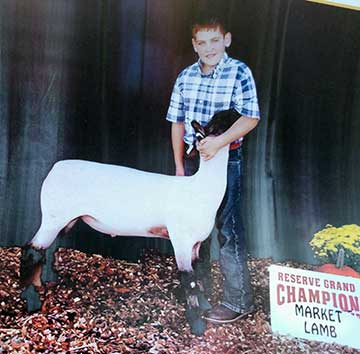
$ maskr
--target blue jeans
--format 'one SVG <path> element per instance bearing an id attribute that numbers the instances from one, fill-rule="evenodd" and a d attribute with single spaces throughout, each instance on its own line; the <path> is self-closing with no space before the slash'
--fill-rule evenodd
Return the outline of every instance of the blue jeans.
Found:
<path id="1" fill-rule="evenodd" d="M 242 173 L 242 147 L 230 151 L 229 155 L 227 185 L 226 193 L 217 214 L 216 226 L 219 232 L 218 236 L 220 247 L 220 268 L 224 279 L 223 290 L 224 290 L 222 304 L 233 311 L 240 312 L 250 311 L 254 309 L 253 295 L 247 263 L 247 253 L 242 220 L 241 213 Z M 200 250 L 200 258 L 195 268 L 196 275 L 200 278 L 209 278 L 210 266 L 210 245 L 209 241 L 204 241 Z M 185 158 L 185 175 L 193 175 L 198 169 L 199 163 L 198 155 L 191 158 Z"/>

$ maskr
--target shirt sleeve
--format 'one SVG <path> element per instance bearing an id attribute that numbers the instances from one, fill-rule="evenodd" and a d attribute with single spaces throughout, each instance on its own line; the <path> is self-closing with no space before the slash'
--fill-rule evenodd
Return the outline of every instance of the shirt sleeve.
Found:
<path id="1" fill-rule="evenodd" d="M 258 103 L 256 88 L 254 79 L 251 72 L 247 67 L 237 81 L 237 84 L 233 96 L 234 108 L 242 115 L 249 117 L 260 119 L 260 113 Z"/>
<path id="2" fill-rule="evenodd" d="M 181 123 L 185 121 L 185 114 L 183 98 L 180 88 L 181 85 L 178 78 L 175 83 L 171 96 L 169 108 L 167 113 L 166 120 L 172 122 L 177 123 Z"/>

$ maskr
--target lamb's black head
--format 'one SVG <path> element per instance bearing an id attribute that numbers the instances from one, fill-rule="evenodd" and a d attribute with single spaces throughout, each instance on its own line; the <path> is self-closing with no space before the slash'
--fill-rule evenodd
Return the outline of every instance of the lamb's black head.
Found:
<path id="1" fill-rule="evenodd" d="M 191 123 L 196 133 L 197 140 L 201 141 L 200 140 L 209 135 L 213 135 L 217 136 L 222 134 L 234 124 L 241 115 L 234 109 L 228 109 L 230 110 L 225 110 L 217 112 L 210 120 L 205 127 L 201 126 L 197 121 L 193 120 Z"/>

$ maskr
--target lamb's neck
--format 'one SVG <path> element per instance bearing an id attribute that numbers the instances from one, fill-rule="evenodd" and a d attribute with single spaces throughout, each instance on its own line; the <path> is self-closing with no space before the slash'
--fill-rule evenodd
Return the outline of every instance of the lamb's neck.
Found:
<path id="1" fill-rule="evenodd" d="M 205 161 L 200 158 L 200 166 L 198 171 L 196 174 L 196 181 L 202 185 L 198 186 L 202 189 L 206 188 L 207 189 L 206 193 L 218 193 L 222 194 L 226 187 L 227 177 L 227 169 L 229 154 L 229 146 L 227 145 L 218 151 L 216 155 L 212 159 Z"/>

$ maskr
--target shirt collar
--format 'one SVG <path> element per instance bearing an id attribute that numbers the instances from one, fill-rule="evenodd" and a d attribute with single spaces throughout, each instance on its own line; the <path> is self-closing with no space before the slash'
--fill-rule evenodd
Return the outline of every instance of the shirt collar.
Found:
<path id="1" fill-rule="evenodd" d="M 201 60 L 199 59 L 197 63 L 198 63 L 198 70 L 201 76 L 204 77 L 210 77 L 214 79 L 217 78 L 218 75 L 228 58 L 228 55 L 225 51 L 223 56 L 213 71 L 208 74 L 204 74 L 201 69 Z"/>

